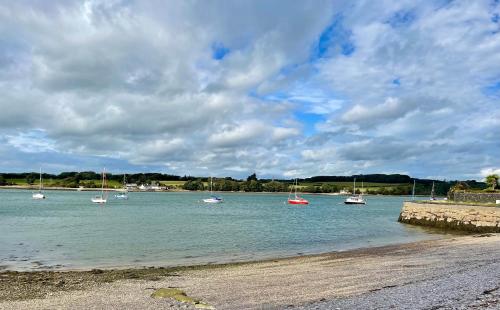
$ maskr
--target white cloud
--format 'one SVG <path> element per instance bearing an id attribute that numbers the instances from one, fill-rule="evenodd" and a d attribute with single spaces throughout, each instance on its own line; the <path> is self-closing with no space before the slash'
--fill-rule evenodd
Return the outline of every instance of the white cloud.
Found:
<path id="1" fill-rule="evenodd" d="M 212 134 L 208 139 L 209 144 L 220 147 L 225 147 L 238 146 L 251 143 L 253 144 L 254 140 L 260 137 L 263 137 L 266 132 L 266 127 L 263 123 L 259 122 L 246 122 L 248 123 L 241 124 L 237 126 L 229 126 L 216 133 Z"/>
<path id="2" fill-rule="evenodd" d="M 382 103 L 378 105 L 370 106 L 355 105 L 355 106 L 342 115 L 342 120 L 347 123 L 354 123 L 360 126 L 367 124 L 371 124 L 374 122 L 378 122 L 383 121 L 389 119 L 396 119 L 405 116 L 409 109 L 402 104 L 398 98 L 393 98 L 389 97 Z"/>
<path id="3" fill-rule="evenodd" d="M 50 152 L 56 150 L 55 143 L 45 137 L 45 133 L 42 131 L 34 131 L 30 133 L 21 133 L 14 135 L 5 135 L 6 143 L 11 146 L 19 150 L 27 153 L 31 153 Z"/>
<path id="4" fill-rule="evenodd" d="M 58 167 L 97 165 L 104 158 L 127 170 L 163 167 L 173 173 L 205 174 L 209 171 L 241 176 L 248 172 L 279 176 L 407 171 L 418 176 L 439 175 L 481 177 L 483 167 L 498 167 L 500 118 L 495 87 L 500 81 L 500 26 L 492 17 L 500 12 L 499 6 L 486 1 L 437 3 L 393 2 L 270 1 L 196 3 L 155 1 L 23 1 L 0 5 L 0 92 L 0 170 L 29 167 L 36 153 L 53 152 L 61 163 Z M 321 33 L 335 21 L 343 30 L 343 37 L 333 35 L 328 43 L 336 49 L 319 60 L 315 54 Z M 220 60 L 212 58 L 214 44 L 221 44 L 230 51 Z M 341 54 L 342 40 L 349 40 L 353 53 Z M 399 12 L 409 12 L 410 19 L 391 22 Z M 16 149 L 15 159 L 8 151 L 10 147 Z"/>
<path id="5" fill-rule="evenodd" d="M 489 175 L 495 174 L 500 175 L 500 168 L 496 168 L 488 167 L 489 168 L 485 168 L 481 169 L 480 174 L 483 178 L 484 178 Z"/>

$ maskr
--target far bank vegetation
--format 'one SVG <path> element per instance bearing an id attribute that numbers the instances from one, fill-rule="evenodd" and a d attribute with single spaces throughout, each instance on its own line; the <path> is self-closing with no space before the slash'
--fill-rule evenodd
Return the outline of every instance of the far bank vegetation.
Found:
<path id="1" fill-rule="evenodd" d="M 353 177 L 357 180 L 356 193 L 360 193 L 363 184 L 363 194 L 381 195 L 412 195 L 413 179 L 406 175 L 394 174 L 389 175 L 383 174 L 371 174 L 369 175 L 339 176 L 317 176 L 309 178 L 298 179 L 298 191 L 310 193 L 336 193 L 342 191 L 353 192 Z M 293 180 L 258 179 L 255 173 L 242 180 L 235 179 L 230 177 L 218 178 L 213 178 L 213 191 L 248 192 L 289 192 L 292 188 Z M 160 185 L 170 190 L 179 190 L 202 191 L 209 190 L 210 178 L 206 177 L 180 176 L 157 173 L 126 174 L 127 183 L 156 185 Z M 91 188 L 101 188 L 101 174 L 91 171 L 85 172 L 64 172 L 57 175 L 43 173 L 44 187 Z M 415 195 L 429 195 L 434 181 L 436 195 L 443 196 L 447 194 L 450 189 L 463 189 L 480 191 L 493 189 L 491 185 L 487 187 L 486 183 L 471 181 L 464 182 L 417 179 Z M 27 173 L 6 173 L 0 174 L 0 185 L 38 186 L 39 175 L 35 172 Z M 123 186 L 123 174 L 115 174 L 107 173 L 108 187 L 113 188 L 119 188 Z"/>

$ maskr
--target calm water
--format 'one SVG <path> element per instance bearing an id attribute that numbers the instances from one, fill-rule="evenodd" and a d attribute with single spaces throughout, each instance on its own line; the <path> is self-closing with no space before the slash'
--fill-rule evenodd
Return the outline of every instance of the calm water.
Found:
<path id="1" fill-rule="evenodd" d="M 342 204 L 342 197 L 311 195 L 307 196 L 311 204 L 307 206 L 284 205 L 287 195 L 281 194 L 259 194 L 223 193 L 225 203 L 218 205 L 206 205 L 199 202 L 207 193 L 131 193 L 128 201 L 109 199 L 108 205 L 102 206 L 90 203 L 93 192 L 46 191 L 47 199 L 42 201 L 31 200 L 31 191 L 13 190 L 0 190 L 0 265 L 12 269 L 115 267 L 155 265 L 165 266 L 249 260 L 343 250 L 371 246 L 399 243 L 441 237 L 435 233 L 398 223 L 397 219 L 404 197 L 368 197 L 368 206 L 350 206 Z"/>

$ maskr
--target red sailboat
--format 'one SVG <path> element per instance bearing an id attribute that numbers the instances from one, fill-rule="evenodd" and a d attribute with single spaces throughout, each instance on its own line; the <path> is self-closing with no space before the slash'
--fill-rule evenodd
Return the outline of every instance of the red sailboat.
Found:
<path id="1" fill-rule="evenodd" d="M 295 197 L 291 198 L 292 191 L 291 189 L 289 195 L 288 200 L 288 204 L 295 204 L 306 205 L 310 203 L 305 199 L 297 195 L 297 188 L 298 184 L 297 179 L 295 179 L 294 188 L 295 189 L 294 196 Z"/>

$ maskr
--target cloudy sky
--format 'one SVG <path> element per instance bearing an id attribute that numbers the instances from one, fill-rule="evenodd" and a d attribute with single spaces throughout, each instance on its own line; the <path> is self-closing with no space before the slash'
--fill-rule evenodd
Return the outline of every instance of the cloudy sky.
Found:
<path id="1" fill-rule="evenodd" d="M 255 171 L 259 176 L 280 177 L 366 173 L 403 173 L 418 177 L 446 179 L 482 179 L 485 174 L 500 170 L 500 2 L 491 0 L 479 1 L 186 1 L 84 1 L 0 0 L 0 172 L 36 171 L 40 167 L 49 172 L 107 169 L 117 173 L 158 171 L 162 173 L 243 177 Z"/>

